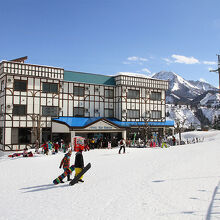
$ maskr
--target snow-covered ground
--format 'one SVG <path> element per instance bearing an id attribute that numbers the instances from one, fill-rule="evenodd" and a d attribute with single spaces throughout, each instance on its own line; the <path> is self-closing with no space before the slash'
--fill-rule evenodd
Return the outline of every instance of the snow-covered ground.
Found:
<path id="1" fill-rule="evenodd" d="M 220 219 L 220 131 L 209 131 L 207 132 L 198 132 L 186 133 L 182 135 L 205 137 L 205 141 L 201 143 L 163 148 L 126 148 L 126 154 L 118 154 L 118 149 L 107 150 L 92 150 L 88 152 L 84 152 L 84 157 L 85 163 L 91 162 L 92 166 L 90 170 L 85 174 L 84 178 L 85 182 L 70 186 L 66 183 L 58 185 L 53 185 L 52 182 L 61 172 L 59 165 L 64 153 L 46 156 L 41 155 L 31 158 L 15 158 L 11 159 L 6 156 L 0 157 L 0 169 L 1 175 L 0 190 L 0 219 L 3 220 L 32 219 L 30 220 L 59 219 L 101 220 L 110 219 L 145 219 L 150 220 L 165 219 L 169 220 L 196 219 L 201 220 Z M 70 162 L 74 163 L 74 153 Z"/>

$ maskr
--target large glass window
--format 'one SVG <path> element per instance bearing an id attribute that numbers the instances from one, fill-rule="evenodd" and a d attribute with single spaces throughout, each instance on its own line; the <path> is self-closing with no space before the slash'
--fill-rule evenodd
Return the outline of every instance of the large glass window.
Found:
<path id="1" fill-rule="evenodd" d="M 84 87 L 74 87 L 74 96 L 84 96 Z"/>
<path id="2" fill-rule="evenodd" d="M 155 110 L 151 111 L 151 118 L 154 119 L 160 119 L 161 117 L 161 111 L 153 111 Z"/>
<path id="3" fill-rule="evenodd" d="M 27 91 L 27 81 L 18 80 L 14 80 L 14 91 L 23 91 L 23 92 Z"/>
<path id="4" fill-rule="evenodd" d="M 150 97 L 151 100 L 160 101 L 161 101 L 161 92 L 151 92 Z"/>
<path id="5" fill-rule="evenodd" d="M 31 142 L 31 128 L 12 128 L 11 134 L 12 136 L 12 144 L 30 144 Z"/>
<path id="6" fill-rule="evenodd" d="M 140 114 L 139 110 L 127 110 L 127 119 L 139 119 L 140 115 Z"/>
<path id="7" fill-rule="evenodd" d="M 114 117 L 114 110 L 112 109 L 105 109 L 105 117 Z"/>
<path id="8" fill-rule="evenodd" d="M 58 115 L 58 107 L 50 106 L 42 106 L 42 116 L 46 116 L 57 117 Z"/>
<path id="9" fill-rule="evenodd" d="M 74 110 L 74 116 L 77 117 L 84 117 L 84 108 L 82 107 L 75 107 Z"/>
<path id="10" fill-rule="evenodd" d="M 58 84 L 56 83 L 43 83 L 42 88 L 42 92 L 47 93 L 58 93 Z"/>
<path id="11" fill-rule="evenodd" d="M 105 89 L 105 98 L 114 98 L 114 91 L 111 89 Z"/>
<path id="12" fill-rule="evenodd" d="M 25 105 L 13 105 L 13 115 L 16 116 L 25 116 L 27 113 L 27 106 Z"/>
<path id="13" fill-rule="evenodd" d="M 131 90 L 129 89 L 127 94 L 127 98 L 130 99 L 139 99 L 140 97 L 140 91 L 138 90 Z"/>

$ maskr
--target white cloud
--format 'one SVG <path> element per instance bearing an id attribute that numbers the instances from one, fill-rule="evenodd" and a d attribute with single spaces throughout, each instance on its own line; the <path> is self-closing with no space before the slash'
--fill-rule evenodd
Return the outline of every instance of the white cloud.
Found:
<path id="1" fill-rule="evenodd" d="M 145 68 L 144 68 L 140 71 L 145 72 L 151 74 L 151 71 L 149 69 Z"/>
<path id="2" fill-rule="evenodd" d="M 147 60 L 149 59 L 143 58 L 140 57 L 139 60 L 145 62 L 149 61 Z"/>
<path id="3" fill-rule="evenodd" d="M 132 57 L 128 57 L 127 60 L 132 61 L 138 61 L 139 59 L 139 57 L 133 56 Z"/>
<path id="4" fill-rule="evenodd" d="M 141 65 L 143 65 L 143 62 L 147 62 L 149 60 L 146 58 L 134 56 L 130 56 L 132 57 L 128 57 L 126 62 L 125 60 L 123 63 L 124 64 L 130 64 L 135 63 Z"/>
<path id="5" fill-rule="evenodd" d="M 185 57 L 187 56 L 173 54 L 171 57 L 176 60 L 173 61 L 176 63 L 192 64 L 200 63 L 199 60 L 195 59 L 197 58 L 191 57 Z"/>
<path id="6" fill-rule="evenodd" d="M 162 58 L 162 60 L 163 60 L 168 64 L 173 63 L 173 61 L 168 58 Z"/>
<path id="7" fill-rule="evenodd" d="M 210 65 L 217 65 L 217 62 L 213 61 L 203 61 L 203 64 Z"/>

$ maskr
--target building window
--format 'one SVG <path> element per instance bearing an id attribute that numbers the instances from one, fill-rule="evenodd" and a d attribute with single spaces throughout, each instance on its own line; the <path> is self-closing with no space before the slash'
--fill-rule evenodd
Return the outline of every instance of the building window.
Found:
<path id="1" fill-rule="evenodd" d="M 3 128 L 0 128 L 0 144 L 4 143 L 3 142 Z"/>
<path id="2" fill-rule="evenodd" d="M 74 92 L 74 96 L 84 96 L 84 87 L 74 87 L 74 91 L 72 92 Z"/>
<path id="3" fill-rule="evenodd" d="M 42 88 L 42 92 L 47 93 L 58 93 L 58 84 L 56 83 L 43 83 Z"/>
<path id="4" fill-rule="evenodd" d="M 114 110 L 112 109 L 105 109 L 105 117 L 110 117 L 110 118 L 114 117 Z"/>
<path id="5" fill-rule="evenodd" d="M 2 80 L 1 83 L 1 91 L 4 91 L 5 85 L 4 84 L 4 80 Z"/>
<path id="6" fill-rule="evenodd" d="M 26 92 L 27 90 L 27 81 L 18 80 L 14 80 L 14 91 L 21 91 Z"/>
<path id="7" fill-rule="evenodd" d="M 16 116 L 25 116 L 27 113 L 27 106 L 25 105 L 13 105 L 13 115 Z"/>
<path id="8" fill-rule="evenodd" d="M 114 91 L 111 89 L 105 89 L 105 98 L 114 98 Z"/>
<path id="9" fill-rule="evenodd" d="M 140 114 L 139 110 L 127 110 L 127 118 L 130 119 L 139 119 L 140 118 Z"/>
<path id="10" fill-rule="evenodd" d="M 11 134 L 12 136 L 12 144 L 30 144 L 31 142 L 31 128 L 12 128 Z"/>
<path id="11" fill-rule="evenodd" d="M 4 112 L 4 104 L 2 104 L 0 110 L 0 114 L 3 114 Z"/>
<path id="12" fill-rule="evenodd" d="M 161 92 L 151 92 L 150 97 L 151 100 L 157 101 L 161 101 Z"/>
<path id="13" fill-rule="evenodd" d="M 53 117 L 57 117 L 58 115 L 58 107 L 50 106 L 42 106 L 42 116 L 46 116 L 47 117 L 48 116 Z"/>
<path id="14" fill-rule="evenodd" d="M 161 119 L 161 111 L 151 111 L 151 118 L 154 119 Z"/>
<path id="15" fill-rule="evenodd" d="M 127 98 L 130 99 L 139 99 L 140 97 L 140 91 L 138 90 L 131 90 L 129 89 L 127 94 Z"/>
<path id="16" fill-rule="evenodd" d="M 77 117 L 84 117 L 84 108 L 80 107 L 75 107 L 74 110 L 74 116 Z"/>

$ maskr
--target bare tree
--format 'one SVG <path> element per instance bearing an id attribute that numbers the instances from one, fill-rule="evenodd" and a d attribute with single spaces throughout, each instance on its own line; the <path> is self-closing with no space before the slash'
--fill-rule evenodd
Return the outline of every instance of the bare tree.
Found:
<path id="1" fill-rule="evenodd" d="M 40 143 L 41 135 L 40 136 L 41 130 L 40 132 L 41 127 L 42 123 L 41 125 L 41 120 L 42 116 L 39 114 L 34 114 L 30 115 L 32 119 L 32 125 L 33 123 L 32 131 L 34 144 L 37 140 L 38 142 L 39 143 Z"/>
<path id="2" fill-rule="evenodd" d="M 180 142 L 179 142 L 181 146 L 181 133 L 183 131 L 183 127 L 186 120 L 186 117 L 185 117 L 181 119 L 177 118 L 175 119 L 176 129 L 179 134 L 179 140 Z"/>

